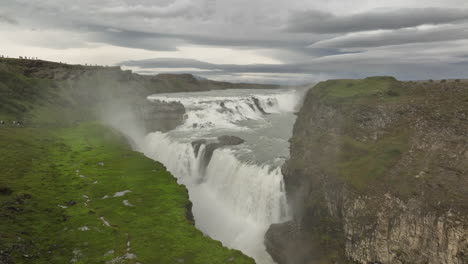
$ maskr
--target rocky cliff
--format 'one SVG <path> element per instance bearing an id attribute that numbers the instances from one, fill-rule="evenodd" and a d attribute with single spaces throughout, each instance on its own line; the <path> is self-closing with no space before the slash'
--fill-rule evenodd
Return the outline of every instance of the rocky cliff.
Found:
<path id="1" fill-rule="evenodd" d="M 309 91 L 298 117 L 291 142 L 291 157 L 283 167 L 286 189 L 293 216 L 291 221 L 271 226 L 265 237 L 266 248 L 279 264 L 320 263 L 435 263 L 459 264 L 468 263 L 468 81 L 400 82 L 391 77 L 375 77 L 361 80 L 333 80 L 320 83 Z"/>

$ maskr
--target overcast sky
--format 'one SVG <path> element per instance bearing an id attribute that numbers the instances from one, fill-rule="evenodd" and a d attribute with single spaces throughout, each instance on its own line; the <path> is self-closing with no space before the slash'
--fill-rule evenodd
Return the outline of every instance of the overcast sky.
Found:
<path id="1" fill-rule="evenodd" d="M 331 78 L 356 78 L 374 75 L 393 75 L 400 79 L 431 79 L 468 77 L 468 0 L 320 0 L 146 0 L 83 0 L 77 1 L 55 0 L 0 0 L 0 54 L 11 57 L 32 56 L 43 59 L 71 63 L 110 65 L 118 65 L 142 74 L 151 74 L 163 72 L 187 72 L 212 79 L 238 81 L 296 84 Z"/>

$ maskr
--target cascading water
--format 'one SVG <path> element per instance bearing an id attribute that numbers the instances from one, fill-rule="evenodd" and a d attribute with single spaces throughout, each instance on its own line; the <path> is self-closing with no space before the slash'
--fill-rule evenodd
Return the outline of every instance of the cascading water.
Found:
<path id="1" fill-rule="evenodd" d="M 280 167 L 289 153 L 288 143 L 295 118 L 294 112 L 298 107 L 302 93 L 297 90 L 283 90 L 234 90 L 169 94 L 160 94 L 149 97 L 150 100 L 182 103 L 186 109 L 186 117 L 184 123 L 176 129 L 167 133 L 155 132 L 148 135 L 140 144 L 140 148 L 147 156 L 163 163 L 178 180 L 188 188 L 197 227 L 211 237 L 222 242 L 225 246 L 237 249 L 254 258 L 257 263 L 274 263 L 266 252 L 263 242 L 264 235 L 270 224 L 287 220 L 288 212 Z M 246 142 L 233 146 L 221 145 L 215 140 L 220 136 L 227 135 L 242 138 Z M 213 155 L 206 155 L 211 151 Z"/>

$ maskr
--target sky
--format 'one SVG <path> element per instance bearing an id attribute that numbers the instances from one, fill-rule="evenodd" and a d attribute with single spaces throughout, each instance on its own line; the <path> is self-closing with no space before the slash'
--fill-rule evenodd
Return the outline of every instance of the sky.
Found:
<path id="1" fill-rule="evenodd" d="M 359 78 L 378 75 L 391 75 L 403 80 L 458 78 L 468 77 L 468 0 L 287 0 L 84 0 L 76 1 L 54 0 L 0 0 L 0 55 L 12 57 L 24 56 L 76 64 L 117 65 L 141 74 L 174 73 L 191 73 L 205 78 L 238 82 L 276 83 L 293 85 L 333 78 Z"/>

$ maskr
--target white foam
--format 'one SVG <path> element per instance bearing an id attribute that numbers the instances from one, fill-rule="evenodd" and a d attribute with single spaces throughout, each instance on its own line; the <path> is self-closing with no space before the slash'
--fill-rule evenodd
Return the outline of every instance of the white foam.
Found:
<path id="1" fill-rule="evenodd" d="M 261 92 L 245 95 L 245 91 L 241 93 L 231 90 L 219 92 L 216 96 L 207 93 L 161 94 L 153 95 L 148 98 L 152 100 L 166 102 L 177 102 L 183 104 L 186 110 L 185 123 L 178 129 L 183 129 L 187 130 L 194 129 L 210 129 L 214 128 L 237 129 L 241 129 L 246 128 L 238 125 L 239 122 L 247 120 L 257 120 L 262 119 L 265 112 L 268 113 L 293 112 L 297 110 L 300 95 L 294 90 L 279 90 L 269 93 Z"/>
<path id="2" fill-rule="evenodd" d="M 165 134 L 158 132 L 147 135 L 145 142 L 145 154 L 150 157 L 163 163 L 172 174 L 182 183 L 187 186 L 193 206 L 193 212 L 198 228 L 215 239 L 222 241 L 225 246 L 238 249 L 255 258 L 258 263 L 271 263 L 271 257 L 266 253 L 263 243 L 263 237 L 269 225 L 286 220 L 288 216 L 285 193 L 283 189 L 283 180 L 280 168 L 241 163 L 229 149 L 217 149 L 207 167 L 203 170 L 202 154 L 196 156 L 191 143 L 181 143 L 172 140 Z"/>

